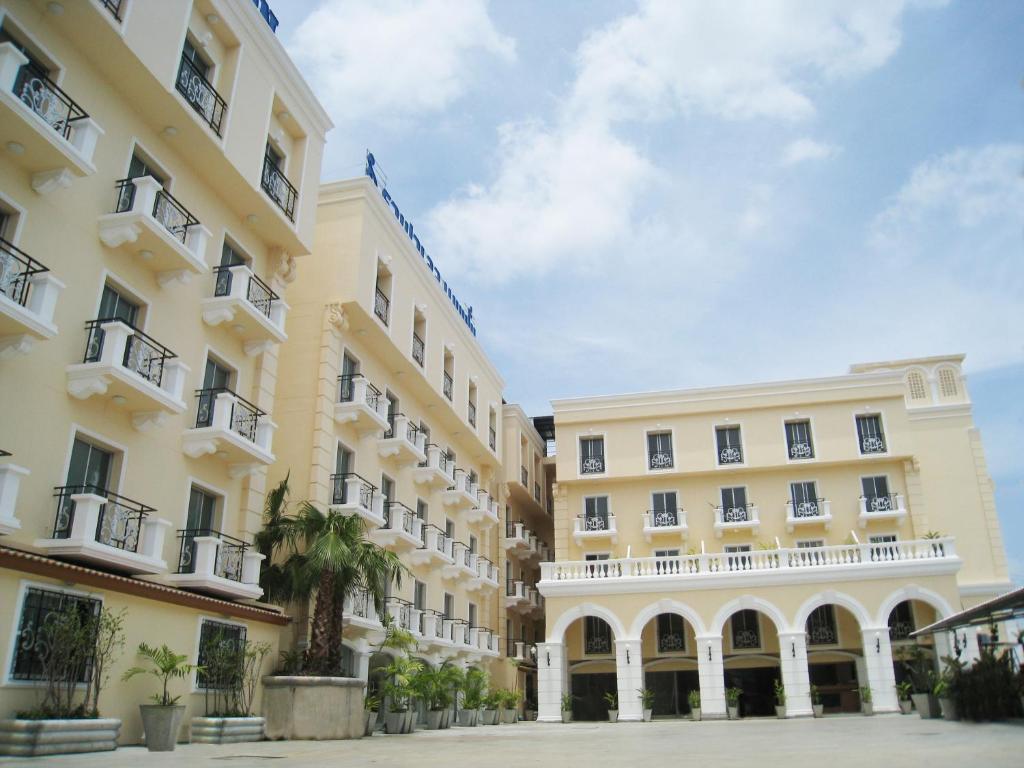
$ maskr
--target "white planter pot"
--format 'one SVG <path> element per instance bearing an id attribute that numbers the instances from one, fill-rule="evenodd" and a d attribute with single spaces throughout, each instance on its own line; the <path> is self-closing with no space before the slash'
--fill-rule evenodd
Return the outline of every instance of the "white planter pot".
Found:
<path id="1" fill-rule="evenodd" d="M 786 709 L 784 705 L 775 705 L 775 712 L 778 719 L 786 719 Z"/>
<path id="2" fill-rule="evenodd" d="M 561 719 L 562 723 L 572 723 L 572 710 L 561 710 Z"/>
<path id="3" fill-rule="evenodd" d="M 482 716 L 484 725 L 497 725 L 498 710 L 494 709 L 485 709 Z"/>
<path id="4" fill-rule="evenodd" d="M 922 719 L 930 719 L 940 717 L 940 712 L 937 699 L 929 694 L 925 693 L 916 693 L 911 696 L 914 705 Z"/>
<path id="5" fill-rule="evenodd" d="M 169 706 L 153 705 L 139 705 L 143 726 L 146 746 L 148 751 L 155 752 L 174 751 L 177 742 L 185 709 L 182 705 Z"/>
<path id="6" fill-rule="evenodd" d="M 191 742 L 220 744 L 262 741 L 264 737 L 265 719 L 261 717 L 234 717 L 230 718 L 194 717 L 191 721 Z"/>
<path id="7" fill-rule="evenodd" d="M 0 755 L 29 757 L 46 755 L 83 753 L 114 750 L 117 746 L 117 741 L 122 721 L 114 718 L 98 718 L 94 719 L 79 719 L 33 720 L 11 719 L 0 720 Z"/>
<path id="8" fill-rule="evenodd" d="M 653 709 L 643 709 L 643 722 L 650 722 L 652 718 L 653 714 Z"/>
<path id="9" fill-rule="evenodd" d="M 443 710 L 431 710 L 426 713 L 426 730 L 440 730 L 444 712 Z"/>
<path id="10" fill-rule="evenodd" d="M 263 681 L 262 714 L 266 719 L 265 732 L 268 739 L 308 739 L 315 740 L 360 738 L 364 732 L 364 681 L 356 678 L 304 676 L 264 676 Z M 330 717 L 324 717 L 325 712 L 330 713 Z"/>
<path id="11" fill-rule="evenodd" d="M 865 716 L 869 716 L 873 715 L 873 703 L 869 702 L 862 702 L 861 706 L 862 712 Z"/>
<path id="12" fill-rule="evenodd" d="M 411 709 L 406 711 L 403 726 L 403 733 L 412 733 L 415 729 L 415 714 Z"/>
<path id="13" fill-rule="evenodd" d="M 608 718 L 609 722 L 613 723 L 617 722 L 618 713 L 618 709 L 608 709 Z"/>
<path id="14" fill-rule="evenodd" d="M 824 704 L 812 704 L 813 717 L 818 718 L 823 717 Z"/>
<path id="15" fill-rule="evenodd" d="M 378 717 L 378 712 L 374 711 L 366 711 L 364 714 L 364 736 L 371 737 L 376 728 Z"/>
<path id="16" fill-rule="evenodd" d="M 912 713 L 913 709 L 913 702 L 909 699 L 904 700 L 902 698 L 898 703 L 901 714 L 908 715 Z"/>
<path id="17" fill-rule="evenodd" d="M 698 708 L 692 708 L 690 713 L 692 721 L 701 721 L 701 708 L 697 707 Z"/>
<path id="18" fill-rule="evenodd" d="M 728 718 L 734 720 L 739 720 L 739 709 L 738 705 L 730 705 L 727 706 L 728 714 Z"/>
<path id="19" fill-rule="evenodd" d="M 938 700 L 943 719 L 953 721 L 959 720 L 955 700 L 951 698 L 941 698 Z"/>
<path id="20" fill-rule="evenodd" d="M 517 711 L 513 709 L 507 709 L 502 711 L 501 722 L 509 724 L 513 724 L 517 722 Z"/>
<path id="21" fill-rule="evenodd" d="M 474 711 L 464 709 L 459 711 L 459 716 L 458 721 L 460 726 L 465 727 L 470 727 L 474 725 Z"/>
<path id="22" fill-rule="evenodd" d="M 397 734 L 404 733 L 405 717 L 405 712 L 388 712 L 385 717 L 385 731 L 389 734 Z"/>
<path id="23" fill-rule="evenodd" d="M 452 713 L 450 709 L 446 709 L 443 714 L 441 725 L 441 729 L 447 729 L 451 727 L 451 715 Z"/>

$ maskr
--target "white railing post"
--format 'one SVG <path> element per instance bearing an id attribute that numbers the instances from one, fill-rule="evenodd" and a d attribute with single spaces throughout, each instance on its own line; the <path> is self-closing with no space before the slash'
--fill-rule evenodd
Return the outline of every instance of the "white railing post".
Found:
<path id="1" fill-rule="evenodd" d="M 370 511 L 376 518 L 383 518 L 384 514 L 384 495 L 379 489 L 375 489 L 372 494 L 371 499 L 371 506 Z"/>
<path id="2" fill-rule="evenodd" d="M 10 530 L 20 530 L 20 522 L 16 516 L 18 495 L 21 478 L 29 475 L 31 470 L 12 464 L 2 464 L 0 468 L 0 527 Z"/>
<path id="3" fill-rule="evenodd" d="M 250 548 L 245 551 L 243 557 L 241 575 L 241 581 L 245 584 L 258 584 L 261 564 L 266 556 Z"/>
<path id="4" fill-rule="evenodd" d="M 248 292 L 249 282 L 253 274 L 249 267 L 244 264 L 240 264 L 228 268 L 231 278 L 231 284 L 229 296 L 234 299 L 248 301 Z"/>
<path id="5" fill-rule="evenodd" d="M 131 211 L 135 213 L 140 213 L 146 216 L 153 217 L 157 194 L 162 188 L 161 184 L 154 178 L 150 176 L 146 176 L 133 179 L 128 183 L 135 188 Z M 162 230 L 163 224 L 159 224 Z"/>
<path id="6" fill-rule="evenodd" d="M 108 502 L 106 498 L 93 493 L 82 493 L 80 494 L 73 494 L 69 497 L 75 506 L 72 524 L 69 538 L 75 542 L 95 541 L 101 507 Z"/>
<path id="7" fill-rule="evenodd" d="M 41 322 L 48 324 L 53 324 L 55 310 L 61 291 L 66 285 L 50 272 L 45 272 L 29 276 L 28 281 L 30 288 L 26 308 L 38 317 Z"/>
<path id="8" fill-rule="evenodd" d="M 138 554 L 149 559 L 162 560 L 162 556 L 166 531 L 172 527 L 171 522 L 154 516 L 150 514 L 143 518 L 140 525 L 140 532 L 138 550 Z"/>
<path id="9" fill-rule="evenodd" d="M 98 362 L 106 366 L 117 367 L 123 366 L 124 356 L 128 338 L 135 332 L 122 322 L 117 320 L 112 321 L 103 323 L 100 327 L 103 332 L 103 345 Z"/>
<path id="10" fill-rule="evenodd" d="M 28 62 L 28 58 L 10 42 L 0 43 L 0 89 L 8 93 L 12 92 L 19 70 Z"/>
<path id="11" fill-rule="evenodd" d="M 190 372 L 190 368 L 179 358 L 174 358 L 165 361 L 161 385 L 161 389 L 176 400 L 182 400 L 186 376 Z"/>
<path id="12" fill-rule="evenodd" d="M 87 163 L 92 163 L 96 145 L 100 137 L 105 133 L 92 117 L 86 117 L 73 122 L 70 134 L 69 141 Z"/>
<path id="13" fill-rule="evenodd" d="M 211 425 L 214 429 L 226 431 L 231 431 L 231 424 L 233 408 L 236 401 L 235 396 L 229 392 L 220 392 L 215 397 Z"/>
<path id="14" fill-rule="evenodd" d="M 194 545 L 193 574 L 211 577 L 216 574 L 216 565 L 218 553 L 222 541 L 216 536 L 197 536 L 192 540 Z"/>
<path id="15" fill-rule="evenodd" d="M 206 227 L 201 224 L 194 224 L 187 229 L 184 245 L 198 260 L 205 263 L 206 259 L 206 251 L 207 243 L 211 236 L 211 232 Z"/>

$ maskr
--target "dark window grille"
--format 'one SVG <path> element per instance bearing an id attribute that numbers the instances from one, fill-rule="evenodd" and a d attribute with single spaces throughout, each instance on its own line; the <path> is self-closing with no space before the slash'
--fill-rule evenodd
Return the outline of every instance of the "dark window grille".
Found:
<path id="1" fill-rule="evenodd" d="M 585 644 L 584 653 L 588 655 L 607 654 L 612 653 L 612 634 L 610 626 L 601 618 L 588 615 L 585 619 Z"/>
<path id="2" fill-rule="evenodd" d="M 422 367 L 424 366 L 425 352 L 424 342 L 417 333 L 413 333 L 412 352 L 412 358 Z"/>
<path id="3" fill-rule="evenodd" d="M 120 14 L 121 7 L 123 3 L 123 0 L 101 0 L 103 5 L 118 22 L 122 21 Z"/>
<path id="4" fill-rule="evenodd" d="M 332 503 L 336 505 L 342 505 L 350 503 L 348 496 L 348 486 L 347 479 L 356 478 L 360 481 L 358 505 L 368 510 L 371 506 L 373 493 L 377 490 L 376 486 L 355 473 L 350 472 L 331 475 L 331 479 L 333 488 Z"/>
<path id="5" fill-rule="evenodd" d="M 472 426 L 476 426 L 476 405 L 472 402 L 468 402 L 468 421 Z"/>
<path id="6" fill-rule="evenodd" d="M 101 358 L 105 336 L 101 326 L 109 322 L 121 322 L 133 330 L 133 334 L 128 337 L 122 362 L 123 366 L 156 386 L 161 386 L 163 373 L 167 361 L 176 357 L 176 354 L 138 329 L 118 318 L 102 318 L 85 323 L 88 333 L 87 346 L 83 361 L 85 363 L 98 362 Z"/>
<path id="7" fill-rule="evenodd" d="M 882 428 L 881 417 L 877 415 L 869 415 L 867 416 L 856 416 L 856 423 L 861 454 L 885 453 L 886 449 L 886 443 Z"/>
<path id="8" fill-rule="evenodd" d="M 492 426 L 489 430 L 489 446 L 492 451 L 496 449 L 496 430 Z"/>
<path id="9" fill-rule="evenodd" d="M 26 305 L 29 293 L 31 278 L 35 275 L 44 273 L 50 270 L 3 238 L 0 238 L 0 293 L 6 296 L 21 307 Z"/>
<path id="10" fill-rule="evenodd" d="M 647 434 L 648 450 L 648 468 L 654 470 L 669 469 L 674 466 L 674 459 L 672 441 L 672 434 L 668 432 Z"/>
<path id="11" fill-rule="evenodd" d="M 178 573 L 195 573 L 195 561 L 197 546 L 195 541 L 196 537 L 217 537 L 221 542 L 214 567 L 214 575 L 228 580 L 242 582 L 242 569 L 245 552 L 249 549 L 249 545 L 241 540 L 224 534 L 216 530 L 207 528 L 179 529 L 179 550 Z"/>
<path id="12" fill-rule="evenodd" d="M 787 422 L 785 425 L 788 453 L 790 459 L 795 460 L 809 459 L 814 458 L 814 448 L 811 436 L 810 421 L 803 421 Z"/>
<path id="13" fill-rule="evenodd" d="M 137 552 L 142 523 L 149 513 L 157 511 L 155 509 L 102 488 L 91 486 L 78 485 L 55 487 L 55 495 L 58 501 L 53 530 L 53 539 L 69 539 L 72 531 L 76 505 L 71 496 L 79 494 L 93 494 L 106 498 L 107 502 L 101 506 L 94 537 L 95 542 L 126 551 Z"/>
<path id="14" fill-rule="evenodd" d="M 838 642 L 835 612 L 833 605 L 823 605 L 815 609 L 808 618 L 806 624 L 806 632 L 809 645 L 830 645 Z"/>
<path id="15" fill-rule="evenodd" d="M 204 619 L 201 626 L 197 663 L 199 667 L 196 680 L 198 689 L 230 689 L 237 684 L 238 679 L 211 679 L 205 670 L 211 660 L 222 654 L 228 653 L 236 656 L 239 664 L 238 677 L 242 675 L 242 655 L 246 642 L 246 627 Z"/>
<path id="16" fill-rule="evenodd" d="M 295 208 L 297 197 L 297 190 L 287 179 L 278 167 L 273 156 L 268 151 L 265 155 L 261 183 L 262 188 L 281 209 L 290 221 L 294 221 Z"/>
<path id="17" fill-rule="evenodd" d="M 219 138 L 226 107 L 226 103 L 210 82 L 206 78 L 204 73 L 186 56 L 182 54 L 176 84 L 176 88 L 190 105 L 203 119 Z"/>
<path id="18" fill-rule="evenodd" d="M 14 656 L 11 667 L 10 679 L 24 681 L 43 680 L 45 676 L 44 661 L 48 652 L 46 624 L 55 617 L 76 613 L 81 624 L 91 623 L 98 618 L 102 605 L 101 600 L 39 588 L 29 588 L 25 590 L 15 643 Z M 70 671 L 76 681 L 87 683 L 91 678 L 93 660 L 90 656 L 80 668 Z"/>
<path id="19" fill-rule="evenodd" d="M 589 531 L 602 531 L 610 529 L 610 524 L 608 508 L 608 497 L 594 497 L 585 499 L 584 530 Z"/>
<path id="20" fill-rule="evenodd" d="M 890 632 L 890 636 L 892 640 L 905 640 L 910 638 L 910 634 L 916 629 L 912 606 L 909 601 L 904 601 L 896 605 L 888 617 L 888 624 Z"/>
<path id="21" fill-rule="evenodd" d="M 13 93 L 37 115 L 41 118 L 54 130 L 66 139 L 70 137 L 71 130 L 75 122 L 87 118 L 87 114 L 37 66 L 30 62 L 22 66 L 17 73 L 13 87 Z"/>
<path id="22" fill-rule="evenodd" d="M 604 442 L 603 437 L 593 437 L 591 438 L 581 438 L 580 443 L 581 452 L 580 459 L 581 463 L 580 468 L 580 474 L 592 474 L 603 473 L 605 469 Z"/>
<path id="23" fill-rule="evenodd" d="M 741 610 L 734 614 L 731 619 L 732 645 L 734 649 L 757 649 L 761 647 L 760 632 L 757 610 Z"/>
<path id="24" fill-rule="evenodd" d="M 448 372 L 444 372 L 443 381 L 443 394 L 450 402 L 453 398 L 453 381 L 451 376 Z"/>
<path id="25" fill-rule="evenodd" d="M 685 632 L 683 618 L 676 614 L 660 614 L 657 619 L 657 633 L 658 649 L 659 653 L 672 652 L 685 652 Z"/>
<path id="26" fill-rule="evenodd" d="M 238 395 L 228 388 L 208 388 L 196 390 L 197 408 L 196 428 L 210 427 L 213 422 L 214 411 L 217 401 L 217 396 L 221 393 L 227 393 L 232 395 L 234 399 L 231 405 L 231 412 L 229 420 L 230 429 L 251 442 L 256 443 L 257 430 L 259 419 L 266 415 L 261 409 Z"/>
<path id="27" fill-rule="evenodd" d="M 387 326 L 389 322 L 389 317 L 390 301 L 386 294 L 378 286 L 375 291 L 374 311 L 378 318 Z"/>
<path id="28" fill-rule="evenodd" d="M 719 465 L 738 464 L 743 462 L 740 427 L 736 426 L 716 427 L 716 438 L 718 454 L 718 461 Z"/>

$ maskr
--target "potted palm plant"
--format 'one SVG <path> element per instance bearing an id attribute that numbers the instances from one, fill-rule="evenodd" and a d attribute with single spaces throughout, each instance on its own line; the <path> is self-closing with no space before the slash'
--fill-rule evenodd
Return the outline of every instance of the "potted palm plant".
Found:
<path id="1" fill-rule="evenodd" d="M 618 715 L 618 701 L 617 694 L 611 691 L 604 693 L 603 698 L 608 710 L 608 719 L 610 723 L 616 723 Z"/>
<path id="2" fill-rule="evenodd" d="M 141 643 L 138 649 L 138 655 L 150 663 L 148 667 L 132 667 L 124 673 L 123 680 L 128 680 L 140 674 L 150 674 L 161 681 L 162 692 L 152 696 L 153 704 L 140 706 L 146 746 L 149 751 L 174 751 L 185 707 L 177 703 L 181 696 L 171 696 L 168 689 L 170 680 L 187 678 L 198 666 L 188 663 L 186 655 L 176 654 L 165 643 L 158 648 Z"/>
<path id="3" fill-rule="evenodd" d="M 774 694 L 776 702 L 775 709 L 777 718 L 781 719 L 785 719 L 786 715 L 786 695 L 784 685 L 781 680 L 777 679 L 773 681 Z"/>
<path id="4" fill-rule="evenodd" d="M 205 716 L 191 718 L 191 741 L 198 743 L 236 743 L 263 740 L 265 719 L 253 715 L 252 710 L 257 686 L 262 674 L 263 663 L 271 648 L 269 643 L 234 639 L 219 630 L 205 640 L 201 653 L 204 663 L 198 683 L 204 690 Z"/>
<path id="5" fill-rule="evenodd" d="M 725 695 L 727 706 L 728 715 L 729 719 L 739 719 L 739 700 L 742 693 L 742 689 L 735 687 L 730 687 L 725 690 Z"/>
<path id="6" fill-rule="evenodd" d="M 931 719 L 939 716 L 939 709 L 938 700 L 934 697 L 933 692 L 936 681 L 931 652 L 920 645 L 916 644 L 911 646 L 900 648 L 897 659 L 909 676 L 912 687 L 911 699 L 915 708 L 922 719 Z"/>
<path id="7" fill-rule="evenodd" d="M 954 721 L 958 719 L 955 699 L 953 697 L 952 687 L 951 682 L 947 676 L 943 675 L 938 678 L 933 688 L 933 695 L 938 701 L 942 719 Z"/>
<path id="8" fill-rule="evenodd" d="M 810 693 L 812 704 L 813 717 L 818 718 L 823 717 L 823 713 L 824 707 L 820 691 L 816 685 L 810 685 Z"/>
<path id="9" fill-rule="evenodd" d="M 451 722 L 453 705 L 458 699 L 459 695 L 462 691 L 465 683 L 465 671 L 447 660 L 441 667 L 442 676 L 448 693 L 447 704 L 443 712 L 440 725 L 441 729 L 447 729 L 451 727 Z"/>
<path id="10" fill-rule="evenodd" d="M 483 709 L 483 725 L 497 725 L 500 705 L 500 692 L 497 690 L 490 690 L 484 698 Z"/>
<path id="11" fill-rule="evenodd" d="M 561 695 L 561 717 L 562 723 L 571 723 L 573 718 L 573 704 L 574 698 L 572 694 L 567 692 Z"/>
<path id="12" fill-rule="evenodd" d="M 518 708 L 520 701 L 520 695 L 517 691 L 509 689 L 503 689 L 504 707 L 502 717 L 503 723 L 513 724 L 518 721 Z"/>
<path id="13" fill-rule="evenodd" d="M 652 718 L 655 698 L 655 694 L 653 690 L 644 688 L 645 689 L 638 689 L 638 693 L 641 700 L 642 706 L 643 718 L 644 722 L 650 722 Z"/>
<path id="14" fill-rule="evenodd" d="M 412 676 L 412 686 L 416 696 L 423 704 L 426 710 L 426 728 L 431 731 L 440 729 L 443 715 L 445 710 L 450 704 L 450 694 L 446 679 L 441 668 L 432 668 L 423 664 L 419 670 Z"/>
<path id="15" fill-rule="evenodd" d="M 896 685 L 896 689 L 898 698 L 898 704 L 901 714 L 911 714 L 913 709 L 913 703 L 911 699 L 911 695 L 913 690 L 913 685 L 911 681 L 907 680 Z"/>
<path id="16" fill-rule="evenodd" d="M 701 717 L 701 700 L 700 691 L 696 689 L 688 691 L 687 698 L 690 709 L 690 716 L 693 721 L 700 721 Z"/>
<path id="17" fill-rule="evenodd" d="M 364 736 L 372 736 L 376 728 L 378 717 L 380 700 L 378 696 L 372 695 L 366 695 L 364 698 Z"/>
<path id="18" fill-rule="evenodd" d="M 407 656 L 397 656 L 384 670 L 385 678 L 383 688 L 385 696 L 389 702 L 389 710 L 385 718 L 385 729 L 388 734 L 410 733 L 411 729 L 411 716 L 410 705 L 413 694 L 413 680 L 423 667 L 422 662 Z"/>
<path id="19" fill-rule="evenodd" d="M 459 714 L 459 725 L 466 727 L 475 727 L 478 723 L 479 713 L 486 690 L 487 678 L 486 672 L 472 666 L 466 672 L 463 690 L 463 707 Z"/>
<path id="20" fill-rule="evenodd" d="M 860 686 L 859 691 L 860 695 L 861 709 L 862 713 L 867 716 L 873 715 L 872 691 L 870 686 Z"/>

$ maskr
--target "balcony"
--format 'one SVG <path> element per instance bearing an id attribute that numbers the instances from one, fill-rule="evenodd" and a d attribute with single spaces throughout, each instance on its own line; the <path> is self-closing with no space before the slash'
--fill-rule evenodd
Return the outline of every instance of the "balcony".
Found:
<path id="1" fill-rule="evenodd" d="M 520 580 L 507 580 L 504 602 L 506 609 L 516 609 L 529 605 L 529 598 L 526 591 L 527 588 L 524 582 Z"/>
<path id="2" fill-rule="evenodd" d="M 536 648 L 534 644 L 523 641 L 513 641 L 509 640 L 510 647 L 508 655 L 517 661 L 523 663 L 535 663 L 536 659 Z"/>
<path id="3" fill-rule="evenodd" d="M 452 507 L 455 511 L 474 508 L 478 504 L 476 483 L 470 481 L 469 477 L 465 471 L 455 467 L 453 485 L 441 492 L 442 500 L 445 506 Z"/>
<path id="4" fill-rule="evenodd" d="M 496 657 L 500 655 L 501 639 L 499 635 L 492 630 L 486 627 L 470 628 L 476 631 L 477 646 L 484 656 Z"/>
<path id="5" fill-rule="evenodd" d="M 423 641 L 428 646 L 440 649 L 452 647 L 452 622 L 444 618 L 442 613 L 428 609 L 421 613 L 421 632 Z"/>
<path id="6" fill-rule="evenodd" d="M 413 470 L 413 478 L 415 483 L 425 485 L 429 488 L 442 487 L 446 488 L 454 484 L 454 463 L 448 459 L 447 455 L 435 444 L 425 443 L 426 460 Z"/>
<path id="7" fill-rule="evenodd" d="M 599 561 L 561 561 L 542 564 L 540 588 L 545 597 L 595 593 L 592 582 L 601 580 L 603 593 L 632 593 L 641 587 L 652 591 L 697 590 L 712 588 L 736 588 L 834 580 L 879 579 L 956 573 L 962 564 L 951 538 L 891 542 L 881 545 L 855 544 L 805 548 L 785 548 L 737 553 L 714 553 L 660 557 L 622 558 Z"/>
<path id="8" fill-rule="evenodd" d="M 178 92 L 200 117 L 219 138 L 222 134 L 222 126 L 227 103 L 196 67 L 194 63 L 182 54 L 175 86 Z"/>
<path id="9" fill-rule="evenodd" d="M 284 327 L 288 306 L 268 285 L 257 277 L 247 265 L 214 268 L 214 296 L 200 300 L 203 321 L 210 326 L 224 325 L 238 335 L 243 343 L 243 348 L 247 356 L 253 357 L 288 339 Z"/>
<path id="10" fill-rule="evenodd" d="M 535 587 L 530 589 L 529 594 L 529 611 L 535 615 L 543 616 L 545 607 L 545 598 Z"/>
<path id="11" fill-rule="evenodd" d="M 453 401 L 453 381 L 451 375 L 445 370 L 443 377 L 443 394 L 449 401 Z"/>
<path id="12" fill-rule="evenodd" d="M 716 506 L 715 511 L 715 517 L 714 528 L 716 537 L 721 538 L 724 532 L 750 531 L 756 536 L 760 526 L 758 506 L 751 504 L 735 506 Z"/>
<path id="13" fill-rule="evenodd" d="M 56 488 L 57 509 L 51 538 L 35 540 L 34 545 L 50 556 L 67 558 L 130 574 L 161 574 L 168 569 L 162 555 L 165 532 L 172 524 L 155 516 L 153 508 L 103 489 L 89 486 L 65 486 Z"/>
<path id="14" fill-rule="evenodd" d="M 471 639 L 471 627 L 469 623 L 462 619 L 451 619 L 452 643 L 455 651 L 466 652 L 477 650 Z"/>
<path id="15" fill-rule="evenodd" d="M 173 352 L 141 331 L 117 319 L 97 319 L 86 324 L 88 335 L 83 363 L 66 366 L 67 390 L 75 398 L 84 400 L 90 397 L 108 395 L 113 403 L 130 411 L 134 428 L 144 431 L 164 422 L 168 416 L 182 413 L 186 407 L 182 399 L 185 375 L 190 371 Z"/>
<path id="16" fill-rule="evenodd" d="M 506 521 L 506 531 L 502 541 L 502 545 L 506 551 L 513 555 L 528 550 L 530 533 L 521 522 Z"/>
<path id="17" fill-rule="evenodd" d="M 176 587 L 231 599 L 257 599 L 264 594 L 258 583 L 261 562 L 265 556 L 255 551 L 243 541 L 211 529 L 186 529 L 178 531 L 179 555 L 177 572 L 166 577 L 167 582 Z"/>
<path id="18" fill-rule="evenodd" d="M 9 535 L 21 529 L 21 524 L 17 514 L 17 503 L 21 479 L 31 473 L 28 469 L 12 464 L 0 464 L 0 535 Z M 0 456 L 10 456 L 7 452 L 0 451 Z"/>
<path id="19" fill-rule="evenodd" d="M 273 157 L 268 152 L 265 156 L 261 178 L 261 187 L 270 198 L 281 210 L 290 222 L 294 223 L 297 191 L 277 166 Z"/>
<path id="20" fill-rule="evenodd" d="M 741 465 L 744 461 L 742 447 L 734 445 L 732 446 L 724 446 L 720 448 L 718 455 L 718 463 L 720 466 Z"/>
<path id="21" fill-rule="evenodd" d="M 885 495 L 861 496 L 859 500 L 860 511 L 858 518 L 858 523 L 861 528 L 865 528 L 870 521 L 892 521 L 900 524 L 905 520 L 907 513 L 903 494 L 887 494 Z"/>
<path id="22" fill-rule="evenodd" d="M 120 248 L 139 257 L 141 263 L 156 274 L 160 286 L 188 282 L 194 274 L 202 274 L 208 270 L 206 262 L 206 247 L 210 234 L 188 210 L 165 190 L 157 180 L 149 176 L 117 181 L 115 212 L 100 216 L 98 221 L 100 241 L 112 249 Z"/>
<path id="23" fill-rule="evenodd" d="M 489 427 L 488 442 L 489 447 L 492 451 L 496 451 L 496 431 L 494 427 Z"/>
<path id="24" fill-rule="evenodd" d="M 413 333 L 412 346 L 412 356 L 414 360 L 421 368 L 424 366 L 425 356 L 425 347 L 423 339 L 415 333 Z"/>
<path id="25" fill-rule="evenodd" d="M 476 407 L 473 402 L 468 403 L 467 416 L 467 420 L 470 425 L 476 427 Z"/>
<path id="26" fill-rule="evenodd" d="M 330 508 L 346 516 L 358 515 L 372 528 L 384 525 L 384 498 L 377 488 L 356 473 L 332 474 L 331 481 L 333 490 Z"/>
<path id="27" fill-rule="evenodd" d="M 643 534 L 646 542 L 650 543 L 654 536 L 673 535 L 685 540 L 688 534 L 687 516 L 686 511 L 681 508 L 674 509 L 659 509 L 646 511 L 643 516 Z"/>
<path id="28" fill-rule="evenodd" d="M 408 601 L 395 597 L 389 597 L 386 602 L 386 610 L 394 626 L 410 632 L 416 636 L 420 635 L 421 631 L 420 610 L 416 608 Z"/>
<path id="29" fill-rule="evenodd" d="M 450 553 L 453 561 L 442 568 L 442 578 L 452 580 L 462 577 L 470 579 L 478 576 L 473 561 L 473 555 L 470 551 L 468 545 L 458 541 L 452 541 Z"/>
<path id="30" fill-rule="evenodd" d="M 380 391 L 360 374 L 339 376 L 339 401 L 335 403 L 334 416 L 335 422 L 339 424 L 352 424 L 361 437 L 383 433 L 389 426 L 387 415 L 387 402 Z"/>
<path id="31" fill-rule="evenodd" d="M 384 458 L 393 458 L 400 466 L 413 466 L 426 460 L 425 445 L 425 435 L 404 414 L 396 413 L 393 417 L 393 422 L 378 441 L 378 454 Z"/>
<path id="32" fill-rule="evenodd" d="M 830 530 L 832 519 L 830 501 L 822 498 L 817 498 L 798 502 L 788 501 L 787 506 L 786 524 L 787 532 L 791 533 L 799 526 L 823 525 L 826 531 Z"/>
<path id="33" fill-rule="evenodd" d="M 183 438 L 183 450 L 186 455 L 195 459 L 212 454 L 228 463 L 230 477 L 236 478 L 250 474 L 262 466 L 268 466 L 275 461 L 271 446 L 275 424 L 265 417 L 265 412 L 230 390 L 223 388 L 197 390 L 197 415 L 194 429 L 185 430 Z"/>
<path id="34" fill-rule="evenodd" d="M 74 179 L 94 174 L 93 156 L 97 142 L 103 131 L 74 100 L 43 73 L 36 69 L 12 42 L 0 43 L 0 122 L 4 127 L 4 141 L 11 159 L 30 174 L 33 190 L 42 195 L 70 186 Z"/>
<path id="35" fill-rule="evenodd" d="M 421 540 L 418 548 L 409 553 L 408 557 L 411 564 L 416 565 L 449 565 L 455 563 L 452 554 L 452 543 L 443 530 L 431 524 L 422 524 L 421 529 Z"/>
<path id="36" fill-rule="evenodd" d="M 60 292 L 65 286 L 43 265 L 4 239 L 0 238 L 0 360 L 29 352 L 35 341 L 52 339 L 57 333 L 54 315 Z"/>
<path id="37" fill-rule="evenodd" d="M 480 490 L 477 494 L 477 501 L 475 505 L 466 512 L 466 521 L 473 523 L 482 522 L 489 526 L 498 523 L 499 516 L 498 503 L 490 498 L 490 494 L 486 491 Z"/>
<path id="38" fill-rule="evenodd" d="M 663 450 L 649 453 L 648 458 L 648 469 L 654 471 L 660 471 L 672 469 L 674 466 L 674 456 L 672 450 Z"/>
<path id="39" fill-rule="evenodd" d="M 417 548 L 422 542 L 421 528 L 424 522 L 410 508 L 398 502 L 391 502 L 384 506 L 384 522 L 381 527 L 371 530 L 369 534 L 370 539 L 381 546 L 400 552 L 404 552 Z"/>
<path id="40" fill-rule="evenodd" d="M 369 593 L 361 587 L 354 587 L 346 596 L 344 602 L 344 626 L 343 633 L 347 636 L 371 633 L 378 634 L 382 629 L 382 623 L 378 615 L 373 601 Z"/>
<path id="41" fill-rule="evenodd" d="M 378 319 L 382 322 L 384 326 L 388 326 L 390 317 L 390 301 L 386 294 L 379 287 L 375 289 L 374 306 L 374 313 Z"/>
<path id="42" fill-rule="evenodd" d="M 500 576 L 498 567 L 492 563 L 489 559 L 481 555 L 475 554 L 471 556 L 471 567 L 474 573 L 473 577 L 467 585 L 467 590 L 475 590 L 486 587 L 491 588 L 498 588 L 500 585 Z"/>
<path id="43" fill-rule="evenodd" d="M 599 539 L 608 539 L 613 543 L 617 543 L 617 534 L 616 519 L 614 515 L 610 514 L 606 515 L 577 516 L 574 521 L 574 529 L 573 536 L 577 544 L 584 540 Z"/>

